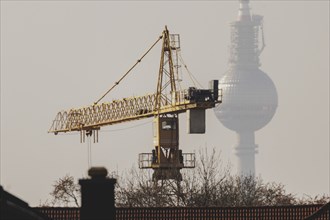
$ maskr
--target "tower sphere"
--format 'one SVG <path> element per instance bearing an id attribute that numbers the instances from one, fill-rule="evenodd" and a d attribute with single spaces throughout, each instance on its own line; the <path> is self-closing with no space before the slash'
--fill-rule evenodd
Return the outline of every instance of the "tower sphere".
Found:
<path id="1" fill-rule="evenodd" d="M 275 113 L 278 101 L 277 92 L 274 84 L 267 74 L 262 71 L 258 68 L 246 69 L 232 68 L 219 80 L 219 88 L 222 89 L 223 101 L 220 107 L 215 108 L 215 113 L 217 117 L 226 128 L 239 132 L 248 131 L 255 131 L 260 129 L 266 125 L 271 120 Z"/>

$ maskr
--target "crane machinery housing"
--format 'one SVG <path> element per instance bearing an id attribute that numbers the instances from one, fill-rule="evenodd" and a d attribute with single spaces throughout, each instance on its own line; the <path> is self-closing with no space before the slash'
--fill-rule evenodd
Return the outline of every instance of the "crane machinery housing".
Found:
<path id="1" fill-rule="evenodd" d="M 101 127 L 145 118 L 153 117 L 154 129 L 154 136 L 153 138 L 154 148 L 151 153 L 141 153 L 139 156 L 139 168 L 144 169 L 154 169 L 153 178 L 154 181 L 171 179 L 180 181 L 183 180 L 179 169 L 186 168 L 195 168 L 195 155 L 192 153 L 183 153 L 179 148 L 179 126 L 178 113 L 188 112 L 188 133 L 205 133 L 205 109 L 214 108 L 216 104 L 221 103 L 221 90 L 218 89 L 218 80 L 211 80 L 209 89 L 198 89 L 195 87 L 190 87 L 185 90 L 177 90 L 178 72 L 178 52 L 180 49 L 180 38 L 178 34 L 170 34 L 166 26 L 162 34 L 146 53 L 137 61 L 135 65 L 126 72 L 103 96 L 90 106 L 79 108 L 75 108 L 65 111 L 60 111 L 54 119 L 49 132 L 54 134 L 78 131 L 80 134 L 81 142 L 84 142 L 86 136 L 93 136 L 94 142 L 98 142 L 98 132 Z M 162 41 L 162 46 L 156 93 L 138 97 L 131 97 L 98 104 L 102 99 L 127 76 L 130 72 L 161 39 Z M 165 92 L 170 88 L 170 93 Z"/>

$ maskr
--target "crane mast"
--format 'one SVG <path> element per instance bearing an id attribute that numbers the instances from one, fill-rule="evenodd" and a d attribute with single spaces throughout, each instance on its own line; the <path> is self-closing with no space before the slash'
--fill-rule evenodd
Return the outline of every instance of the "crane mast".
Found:
<path id="1" fill-rule="evenodd" d="M 104 126 L 110 125 L 152 117 L 154 118 L 154 148 L 151 153 L 143 153 L 139 155 L 139 167 L 143 169 L 150 168 L 154 170 L 153 179 L 157 181 L 170 179 L 181 180 L 180 168 L 191 168 L 195 167 L 195 156 L 191 153 L 184 154 L 179 148 L 179 124 L 178 117 L 179 113 L 188 112 L 191 116 L 192 123 L 205 125 L 205 110 L 209 108 L 213 108 L 217 103 L 221 103 L 221 95 L 219 95 L 218 80 L 213 80 L 210 84 L 211 89 L 198 89 L 194 87 L 190 87 L 184 90 L 177 90 L 177 61 L 172 57 L 177 57 L 177 52 L 180 48 L 180 39 L 178 34 L 170 34 L 166 26 L 160 38 L 162 41 L 162 46 L 156 93 L 150 94 L 144 96 L 124 98 L 120 100 L 115 100 L 111 102 L 98 103 L 98 102 L 86 107 L 72 109 L 58 112 L 48 132 L 54 134 L 78 131 L 81 135 L 81 140 L 84 140 L 85 135 L 94 135 L 94 140 L 98 138 L 98 131 Z M 192 129 L 190 133 L 203 133 L 206 131 L 202 129 L 196 132 Z M 198 119 L 204 116 L 204 121 L 199 119 L 194 121 L 196 114 Z"/>

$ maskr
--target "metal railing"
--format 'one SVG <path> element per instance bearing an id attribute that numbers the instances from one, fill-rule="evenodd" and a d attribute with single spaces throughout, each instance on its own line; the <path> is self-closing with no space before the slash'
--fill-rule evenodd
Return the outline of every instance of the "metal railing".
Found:
<path id="1" fill-rule="evenodd" d="M 152 168 L 152 165 L 153 157 L 152 153 L 140 153 L 139 156 L 139 168 L 142 169 L 147 169 Z M 194 168 L 196 159 L 195 158 L 195 153 L 184 153 L 182 154 L 183 158 L 183 168 Z"/>

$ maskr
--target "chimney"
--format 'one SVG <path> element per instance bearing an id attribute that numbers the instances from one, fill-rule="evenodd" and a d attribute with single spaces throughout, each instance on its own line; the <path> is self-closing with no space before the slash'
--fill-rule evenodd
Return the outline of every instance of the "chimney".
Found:
<path id="1" fill-rule="evenodd" d="M 108 172 L 106 168 L 102 167 L 93 167 L 88 170 L 89 179 L 82 179 L 78 181 L 81 186 L 81 205 L 80 220 L 115 220 L 115 205 L 114 188 L 116 183 L 116 179 L 107 177 Z"/>

